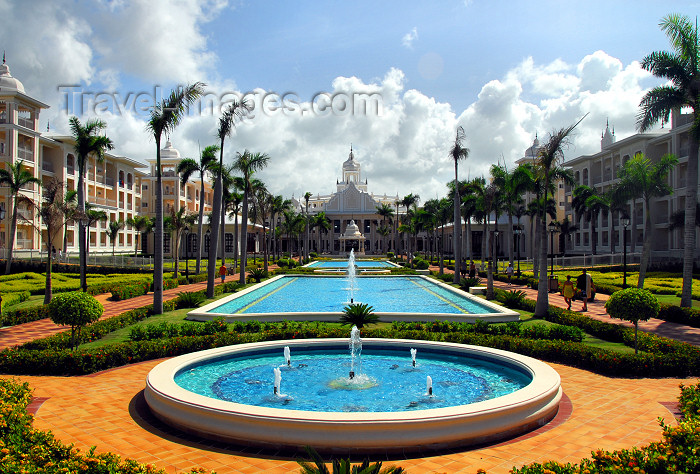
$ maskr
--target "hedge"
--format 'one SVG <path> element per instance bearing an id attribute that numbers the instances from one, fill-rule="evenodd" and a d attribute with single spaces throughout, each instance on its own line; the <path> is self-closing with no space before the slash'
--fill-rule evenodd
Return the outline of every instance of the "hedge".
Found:
<path id="1" fill-rule="evenodd" d="M 46 305 L 41 305 L 28 308 L 5 311 L 4 310 L 0 319 L 0 326 L 12 326 L 47 318 L 49 317 L 48 306 Z"/>

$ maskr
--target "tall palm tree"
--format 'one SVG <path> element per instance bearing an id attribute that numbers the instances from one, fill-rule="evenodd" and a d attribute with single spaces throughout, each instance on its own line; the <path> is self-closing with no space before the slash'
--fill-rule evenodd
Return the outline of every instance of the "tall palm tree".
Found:
<path id="1" fill-rule="evenodd" d="M 98 209 L 94 206 L 89 203 L 85 203 L 86 210 L 84 216 L 85 221 L 85 225 L 86 231 L 89 231 L 90 227 L 98 222 L 106 222 L 108 219 L 108 215 L 104 210 Z M 86 238 L 86 243 L 85 252 L 86 258 L 89 253 L 90 246 L 90 242 L 89 238 Z"/>
<path id="2" fill-rule="evenodd" d="M 614 186 L 605 193 L 606 199 L 608 203 L 611 220 L 611 228 L 610 235 L 615 236 L 615 226 L 616 218 L 628 218 L 629 216 L 627 199 L 618 192 Z M 616 238 L 611 238 L 610 242 L 611 254 L 614 254 L 616 250 Z"/>
<path id="3" fill-rule="evenodd" d="M 134 228 L 137 232 L 141 238 L 139 239 L 142 247 L 142 252 L 144 252 L 146 247 L 146 243 L 144 237 L 143 239 L 143 234 L 150 232 L 153 228 L 155 224 L 153 220 L 150 217 L 137 215 L 132 218 L 131 217 L 127 219 L 126 223 Z M 135 253 L 134 255 L 136 258 L 138 250 L 138 247 L 139 246 L 135 245 Z"/>
<path id="4" fill-rule="evenodd" d="M 401 200 L 400 204 L 406 207 L 406 214 L 404 218 L 404 223 L 408 223 L 412 217 L 409 214 L 409 210 L 412 206 L 416 206 L 420 199 L 420 196 L 410 193 Z M 407 263 L 412 266 L 412 256 L 410 244 L 410 231 L 407 235 Z M 410 229 L 410 225 L 407 225 L 406 229 Z"/>
<path id="5" fill-rule="evenodd" d="M 573 222 L 569 220 L 568 216 L 563 219 L 558 228 L 560 237 L 560 246 L 562 250 L 563 255 L 566 256 L 567 252 L 566 241 L 568 236 L 574 233 L 578 228 Z"/>
<path id="6" fill-rule="evenodd" d="M 310 198 L 313 194 L 307 191 L 304 195 L 305 206 L 306 224 L 305 235 L 304 250 L 305 258 L 308 259 L 309 257 L 309 226 L 310 222 L 308 209 Z"/>
<path id="7" fill-rule="evenodd" d="M 444 234 L 446 225 L 453 216 L 453 201 L 443 196 L 439 201 L 436 217 L 441 229 L 441 236 L 439 240 L 438 252 L 439 266 L 439 273 L 444 274 L 444 260 L 445 238 Z"/>
<path id="8" fill-rule="evenodd" d="M 205 173 L 211 169 L 211 165 L 216 162 L 216 154 L 219 150 L 219 145 L 209 145 L 201 151 L 199 161 L 189 158 L 184 159 L 177 165 L 177 171 L 181 176 L 182 183 L 186 183 L 194 172 L 199 172 L 200 180 L 199 213 L 197 235 L 197 243 L 198 241 L 196 260 L 196 273 L 199 274 L 201 270 L 202 244 L 201 246 L 203 231 L 204 204 L 205 186 Z"/>
<path id="9" fill-rule="evenodd" d="M 263 250 L 264 270 L 268 272 L 268 234 L 266 225 L 269 221 L 272 202 L 273 198 L 263 183 L 259 181 L 259 184 L 252 189 L 252 195 L 251 195 L 253 204 L 251 208 L 253 216 L 251 220 L 255 223 L 262 225 L 263 230 Z"/>
<path id="10" fill-rule="evenodd" d="M 63 197 L 63 201 L 58 205 L 64 217 L 63 232 L 63 238 L 62 251 L 65 256 L 67 249 L 67 242 L 68 226 L 74 219 L 77 214 L 77 191 L 73 190 L 69 190 L 64 193 Z"/>
<path id="11" fill-rule="evenodd" d="M 161 159 L 161 141 L 163 133 L 167 135 L 171 134 L 179 124 L 189 106 L 202 95 L 205 85 L 199 81 L 184 87 L 172 91 L 170 95 L 152 108 L 149 120 L 146 125 L 146 130 L 154 137 L 156 148 L 155 231 L 154 246 L 154 275 L 153 279 L 154 295 L 153 310 L 154 314 L 163 314 L 163 224 L 164 220 L 163 211 L 163 197 Z"/>
<path id="12" fill-rule="evenodd" d="M 72 136 L 75 143 L 75 150 L 79 173 L 78 178 L 78 211 L 83 215 L 86 211 L 85 184 L 84 186 L 86 164 L 89 157 L 94 157 L 98 161 L 103 161 L 105 152 L 114 148 L 111 139 L 101 133 L 106 127 L 106 123 L 98 119 L 88 120 L 83 126 L 77 117 L 73 116 L 69 120 Z M 78 242 L 79 246 L 80 270 L 80 279 L 82 291 L 87 291 L 86 270 L 86 251 L 87 247 L 86 232 L 86 227 L 82 221 L 79 226 Z"/>
<path id="13" fill-rule="evenodd" d="M 8 163 L 9 170 L 4 168 L 0 169 L 0 185 L 8 186 L 13 200 L 11 226 L 7 251 L 7 258 L 5 274 L 9 274 L 11 269 L 17 224 L 19 197 L 20 199 L 20 191 L 27 186 L 31 184 L 41 185 L 41 180 L 35 178 L 28 168 L 24 167 L 22 163 Z"/>
<path id="14" fill-rule="evenodd" d="M 273 200 L 271 210 L 272 232 L 273 239 L 274 245 L 274 255 L 273 259 L 279 258 L 279 246 L 277 240 L 277 231 L 276 227 L 277 223 L 277 216 L 281 214 L 286 210 L 288 210 L 291 206 L 291 200 L 287 199 L 280 195 L 276 195 Z"/>
<path id="15" fill-rule="evenodd" d="M 466 191 L 464 201 L 465 211 L 465 217 L 468 216 L 467 225 L 467 232 L 471 235 L 471 224 L 472 218 L 477 222 L 483 222 L 483 229 L 481 243 L 481 271 L 483 271 L 487 258 L 486 246 L 488 241 L 488 215 L 485 204 L 485 196 L 487 185 L 484 177 L 477 177 L 466 183 L 465 190 Z"/>
<path id="16" fill-rule="evenodd" d="M 251 182 L 255 172 L 263 169 L 268 164 L 270 157 L 264 153 L 252 153 L 245 149 L 244 153 L 237 153 L 234 163 L 234 168 L 241 173 L 245 184 L 242 215 L 242 226 L 241 238 L 242 242 L 241 251 L 241 260 L 240 283 L 244 285 L 246 281 L 246 272 L 245 268 L 247 261 L 247 231 L 249 198 L 252 191 Z"/>
<path id="17" fill-rule="evenodd" d="M 572 181 L 569 172 L 559 165 L 563 159 L 563 149 L 568 143 L 568 137 L 583 118 L 577 122 L 553 132 L 542 148 L 535 162 L 536 167 L 542 183 L 543 203 L 548 203 L 550 186 L 558 179 L 566 178 Z M 540 269 L 538 289 L 538 294 L 535 311 L 535 315 L 539 317 L 545 317 L 548 309 L 548 285 L 546 269 L 547 261 L 547 232 L 540 232 Z M 540 214 L 540 225 L 543 230 L 546 222 L 546 206 L 542 206 Z"/>
<path id="18" fill-rule="evenodd" d="M 184 229 L 194 223 L 195 215 L 190 215 L 185 207 L 181 207 L 177 212 L 172 208 L 169 216 L 165 218 L 164 228 L 170 233 L 174 234 L 172 249 L 174 261 L 174 268 L 173 277 L 178 278 L 179 268 L 180 242 Z"/>
<path id="19" fill-rule="evenodd" d="M 292 209 L 283 211 L 283 220 L 281 224 L 282 230 L 287 236 L 289 244 L 289 248 L 290 256 L 294 255 L 293 254 L 292 238 L 296 236 L 299 228 L 303 223 L 303 217 Z"/>
<path id="20" fill-rule="evenodd" d="M 382 219 L 382 226 L 387 228 L 386 223 L 387 218 L 391 218 L 394 214 L 393 208 L 389 204 L 383 203 L 379 206 L 376 206 L 376 212 Z M 387 249 L 386 240 L 386 236 L 383 236 L 383 240 L 384 252 L 386 253 Z"/>
<path id="21" fill-rule="evenodd" d="M 331 223 L 323 210 L 314 216 L 313 221 L 313 226 L 318 228 L 318 245 L 317 250 L 320 255 L 322 248 L 322 244 L 321 239 L 322 233 L 327 232 L 331 227 Z"/>
<path id="22" fill-rule="evenodd" d="M 109 238 L 113 248 L 112 256 L 115 257 L 115 248 L 119 233 L 125 226 L 125 222 L 120 219 L 117 221 L 110 221 L 108 228 L 106 231 L 107 235 Z"/>
<path id="23" fill-rule="evenodd" d="M 52 258 L 50 257 L 54 241 L 63 228 L 65 220 L 67 219 L 66 215 L 63 211 L 62 206 L 65 201 L 63 183 L 54 177 L 43 185 L 42 200 L 39 215 L 43 224 L 46 228 L 46 237 L 45 244 L 48 256 L 46 271 L 44 304 L 48 304 L 52 297 Z"/>
<path id="24" fill-rule="evenodd" d="M 680 307 L 691 307 L 693 270 L 696 242 L 695 219 L 695 204 L 697 200 L 698 168 L 698 153 L 700 146 L 700 63 L 700 44 L 697 23 L 693 24 L 688 17 L 677 14 L 670 14 L 662 19 L 659 25 L 668 37 L 673 51 L 656 51 L 646 56 L 641 62 L 641 66 L 656 76 L 667 80 L 671 83 L 655 87 L 646 93 L 640 102 L 640 110 L 637 117 L 637 128 L 643 132 L 649 129 L 660 120 L 667 121 L 672 110 L 687 106 L 693 109 L 693 124 L 690 130 L 689 156 L 687 168 L 685 208 L 684 248 L 683 259 L 683 281 Z"/>
<path id="25" fill-rule="evenodd" d="M 223 210 L 222 208 L 223 204 L 222 173 L 224 168 L 223 159 L 225 139 L 232 133 L 236 120 L 246 115 L 250 109 L 250 105 L 245 101 L 239 102 L 234 100 L 224 111 L 219 120 L 219 126 L 217 132 L 217 136 L 220 140 L 219 155 L 219 171 L 217 172 L 214 191 L 212 219 L 210 222 L 211 230 L 208 266 L 207 297 L 211 299 L 214 295 L 214 290 L 216 270 L 216 258 L 219 242 L 219 232 L 220 220 Z M 245 269 L 243 265 L 241 274 L 245 275 Z M 248 226 L 244 218 L 243 226 Z M 243 240 L 243 249 L 245 249 L 245 240 Z M 244 209 L 244 214 L 247 214 L 247 209 Z"/>
<path id="26" fill-rule="evenodd" d="M 597 250 L 597 237 L 596 224 L 600 213 L 608 210 L 610 206 L 606 196 L 602 194 L 598 193 L 596 189 L 585 185 L 580 185 L 575 188 L 573 193 L 572 206 L 577 216 L 582 216 L 585 220 L 591 224 L 591 238 L 592 254 L 596 256 Z"/>
<path id="27" fill-rule="evenodd" d="M 453 160 L 455 169 L 454 191 L 454 208 L 453 241 L 455 261 L 454 283 L 459 283 L 460 277 L 458 269 L 461 262 L 461 243 L 460 239 L 461 229 L 461 221 L 460 206 L 461 202 L 459 190 L 458 171 L 458 162 L 463 159 L 467 158 L 469 154 L 469 149 L 462 145 L 466 138 L 464 130 L 460 125 L 457 129 L 454 143 L 451 148 L 449 154 Z"/>
<path id="28" fill-rule="evenodd" d="M 667 182 L 667 176 L 670 171 L 677 163 L 676 157 L 669 154 L 664 155 L 658 163 L 654 164 L 642 154 L 638 153 L 624 165 L 619 174 L 619 182 L 615 185 L 618 192 L 629 199 L 643 198 L 645 210 L 645 222 L 643 252 L 639 271 L 638 288 L 643 288 L 645 276 L 651 253 L 651 234 L 652 230 L 651 213 L 651 198 L 672 194 L 672 189 Z"/>
<path id="29" fill-rule="evenodd" d="M 534 171 L 531 164 L 527 163 L 521 164 L 511 171 L 508 171 L 507 166 L 505 164 L 494 164 L 491 168 L 491 175 L 493 179 L 493 183 L 499 188 L 505 211 L 508 217 L 508 224 L 506 238 L 506 242 L 508 242 L 508 256 L 511 266 L 514 260 L 513 235 L 513 212 L 516 205 L 522 201 L 522 196 L 525 191 L 532 189 L 534 180 L 533 175 Z"/>

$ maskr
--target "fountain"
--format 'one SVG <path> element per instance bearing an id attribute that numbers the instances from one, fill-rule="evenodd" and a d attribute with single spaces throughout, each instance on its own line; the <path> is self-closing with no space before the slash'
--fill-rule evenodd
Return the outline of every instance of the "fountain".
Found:
<path id="1" fill-rule="evenodd" d="M 151 411 L 164 422 L 186 432 L 209 438 L 259 447 L 277 449 L 282 446 L 298 449 L 310 444 L 320 451 L 348 449 L 356 453 L 410 452 L 486 443 L 514 436 L 540 427 L 556 415 L 562 394 L 559 375 L 547 364 L 528 357 L 495 349 L 442 342 L 428 341 L 359 338 L 359 331 L 352 331 L 350 344 L 351 356 L 348 361 L 348 339 L 328 339 L 269 341 L 231 346 L 182 355 L 162 362 L 149 373 L 144 394 Z M 281 372 L 286 369 L 279 365 L 279 351 L 287 347 L 295 351 L 295 369 L 285 371 L 285 396 L 281 392 Z M 412 349 L 421 351 L 421 366 L 406 367 L 404 354 Z M 350 364 L 355 378 L 338 377 L 339 368 Z M 274 397 L 270 396 L 269 370 L 275 368 Z M 362 368 L 359 364 L 360 343 L 362 347 Z M 439 396 L 434 396 L 433 386 L 439 387 Z"/>
<path id="2" fill-rule="evenodd" d="M 354 304 L 354 294 L 356 290 L 356 269 L 355 262 L 354 249 L 351 250 L 348 260 L 347 269 L 347 273 L 349 296 L 349 300 L 350 304 Z"/>
<path id="3" fill-rule="evenodd" d="M 349 374 L 349 378 L 352 379 L 355 377 L 355 362 L 357 357 L 358 364 L 361 368 L 361 361 L 362 341 L 360 336 L 360 332 L 357 326 L 353 326 L 351 331 L 351 335 L 349 345 L 351 356 L 351 368 Z"/>
<path id="4" fill-rule="evenodd" d="M 288 367 L 291 366 L 291 361 L 290 350 L 289 346 L 285 346 L 284 349 L 284 358 Z"/>
<path id="5" fill-rule="evenodd" d="M 416 367 L 416 355 L 417 351 L 415 348 L 411 348 L 410 351 L 411 356 L 412 360 L 412 366 L 415 367 Z"/>

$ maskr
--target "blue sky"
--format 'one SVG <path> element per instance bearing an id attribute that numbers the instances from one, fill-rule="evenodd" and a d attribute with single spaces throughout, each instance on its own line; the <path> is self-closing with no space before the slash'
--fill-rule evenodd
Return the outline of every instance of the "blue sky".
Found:
<path id="1" fill-rule="evenodd" d="M 577 132 L 567 158 L 598 151 L 600 135 L 608 119 L 619 139 L 634 133 L 636 107 L 643 92 L 658 82 L 637 65 L 644 55 L 670 46 L 657 24 L 664 15 L 674 12 L 695 16 L 699 2 L 660 1 L 489 1 L 483 0 L 432 2 L 244 2 L 232 0 L 0 0 L 0 17 L 7 19 L 0 33 L 0 41 L 13 75 L 23 82 L 28 93 L 52 106 L 42 113 L 42 128 L 50 120 L 52 132 L 66 133 L 68 119 L 59 85 L 78 85 L 77 91 L 129 94 L 161 86 L 165 92 L 182 83 L 202 80 L 218 97 L 226 92 L 291 93 L 304 106 L 319 92 L 339 94 L 372 93 L 381 97 L 380 113 L 312 115 L 259 112 L 239 126 L 226 148 L 232 153 L 248 148 L 271 155 L 270 167 L 259 174 L 274 194 L 331 193 L 352 142 L 372 192 L 405 195 L 412 192 L 426 199 L 444 195 L 454 169 L 446 155 L 458 124 L 465 128 L 471 158 L 461 164 L 460 178 L 484 174 L 499 159 L 511 165 L 535 139 L 589 114 Z M 98 115 L 107 122 L 118 153 L 142 160 L 154 154 L 152 139 L 144 132 L 144 115 L 129 109 L 118 112 L 88 109 L 83 119 Z M 199 148 L 213 143 L 217 116 L 191 114 L 172 136 L 173 144 L 186 156 L 196 156 Z"/>

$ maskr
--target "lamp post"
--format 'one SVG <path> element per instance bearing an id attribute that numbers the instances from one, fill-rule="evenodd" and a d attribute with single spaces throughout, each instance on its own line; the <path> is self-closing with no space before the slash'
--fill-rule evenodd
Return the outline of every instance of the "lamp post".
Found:
<path id="1" fill-rule="evenodd" d="M 0 222 L 1 222 L 5 219 L 6 215 L 6 211 L 4 207 L 0 207 Z M 3 254 L 2 258 L 6 258 L 5 252 L 6 250 L 4 246 L 4 242 L 2 242 Z M 0 316 L 1 314 L 1 306 L 0 308 Z M 1 300 L 0 298 L 0 302 L 1 304 Z"/>
<path id="2" fill-rule="evenodd" d="M 498 274 L 498 238 L 500 231 L 496 230 L 492 233 L 494 234 L 495 246 L 495 253 L 494 257 L 495 265 L 495 273 Z"/>
<path id="3" fill-rule="evenodd" d="M 623 232 L 623 289 L 627 289 L 627 283 L 626 279 L 627 275 L 627 228 L 631 222 L 629 218 L 622 218 Z"/>
<path id="4" fill-rule="evenodd" d="M 550 269 L 550 274 L 552 277 L 554 276 L 553 271 L 554 250 L 553 243 L 553 238 L 554 234 L 556 231 L 556 225 L 553 221 L 549 223 L 548 227 L 550 234 L 550 256 L 551 254 L 550 262 L 551 260 Z"/>
<path id="5" fill-rule="evenodd" d="M 515 231 L 516 238 L 517 256 L 517 275 L 521 277 L 520 262 L 520 235 L 522 234 L 522 230 L 518 227 Z"/>
<path id="6" fill-rule="evenodd" d="M 184 227 L 185 244 L 185 248 L 186 270 L 186 280 L 189 285 L 189 273 L 188 269 L 189 253 L 189 238 L 190 230 L 189 226 Z"/>

